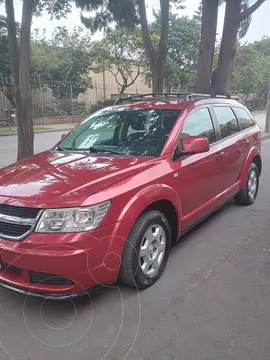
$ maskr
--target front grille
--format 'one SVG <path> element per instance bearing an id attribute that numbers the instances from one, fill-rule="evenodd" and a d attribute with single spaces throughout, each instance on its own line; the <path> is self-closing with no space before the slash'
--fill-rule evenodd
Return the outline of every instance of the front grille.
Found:
<path id="1" fill-rule="evenodd" d="M 18 217 L 26 219 L 27 218 L 36 218 L 40 210 L 40 209 L 35 208 L 31 208 L 21 207 L 4 204 L 0 204 L 0 214 L 4 214 L 5 215 Z"/>
<path id="2" fill-rule="evenodd" d="M 4 204 L 0 204 L 0 237 L 6 238 L 14 240 L 20 240 L 30 231 L 36 220 L 41 209 L 35 208 L 31 208 L 21 207 Z"/>
<path id="3" fill-rule="evenodd" d="M 60 286 L 70 286 L 74 284 L 72 280 L 69 279 L 58 275 L 43 273 L 38 272 L 30 271 L 29 275 L 30 283 L 36 284 L 40 283 L 41 284 L 51 285 Z"/>
<path id="4" fill-rule="evenodd" d="M 17 268 L 16 266 L 9 264 L 7 264 L 3 262 L 0 263 L 1 264 L 1 268 L 5 270 L 6 271 L 8 271 L 22 275 L 23 273 L 23 269 Z"/>
<path id="5" fill-rule="evenodd" d="M 31 226 L 27 225 L 23 225 L 8 223 L 0 221 L 0 234 L 10 237 L 20 237 L 27 233 L 31 228 Z"/>

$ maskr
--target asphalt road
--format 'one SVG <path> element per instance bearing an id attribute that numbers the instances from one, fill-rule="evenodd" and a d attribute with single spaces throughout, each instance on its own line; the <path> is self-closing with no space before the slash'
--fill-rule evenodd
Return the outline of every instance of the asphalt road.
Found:
<path id="1" fill-rule="evenodd" d="M 255 204 L 250 207 L 243 207 L 230 203 L 187 235 L 174 247 L 167 267 L 161 279 L 151 288 L 139 293 L 123 286 L 105 287 L 92 293 L 90 297 L 78 300 L 74 303 L 68 301 L 60 303 L 48 301 L 44 302 L 12 293 L 0 288 L 0 360 L 31 360 L 75 360 L 118 360 L 122 359 L 143 360 L 197 360 L 269 360 L 270 352 L 270 340 L 269 336 L 270 322 L 270 198 L 269 185 L 270 163 L 270 140 L 263 143 L 263 154 L 264 168 L 261 180 L 259 196 Z M 61 136 L 56 133 L 36 136 L 36 150 L 51 146 Z M 9 137 L 6 144 L 0 138 L 0 164 L 5 164 L 15 158 L 9 157 L 9 151 L 14 151 Z M 4 150 L 7 143 L 11 150 Z"/>
<path id="2" fill-rule="evenodd" d="M 17 136 L 0 136 L 0 168 L 6 166 L 11 163 L 15 162 L 17 157 Z M 52 147 L 61 139 L 61 135 L 66 132 L 52 132 L 50 133 L 45 133 L 35 134 L 35 152 L 37 153 L 43 151 Z"/>

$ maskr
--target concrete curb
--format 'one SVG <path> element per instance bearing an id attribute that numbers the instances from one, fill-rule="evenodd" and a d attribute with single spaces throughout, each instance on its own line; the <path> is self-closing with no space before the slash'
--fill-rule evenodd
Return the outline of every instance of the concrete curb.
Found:
<path id="1" fill-rule="evenodd" d="M 45 133 L 58 132 L 69 131 L 73 129 L 73 127 L 69 127 L 71 128 L 55 129 L 40 131 L 36 132 L 35 135 L 38 134 Z M 3 136 L 17 136 L 17 133 L 13 133 L 11 134 L 7 133 L 1 134 L 0 132 L 0 137 Z"/>

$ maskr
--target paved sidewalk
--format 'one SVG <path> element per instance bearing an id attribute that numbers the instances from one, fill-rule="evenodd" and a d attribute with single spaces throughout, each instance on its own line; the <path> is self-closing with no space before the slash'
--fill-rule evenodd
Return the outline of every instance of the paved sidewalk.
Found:
<path id="1" fill-rule="evenodd" d="M 265 127 L 266 113 L 266 111 L 262 110 L 264 111 L 255 111 L 254 110 L 253 115 L 261 129 L 261 131 L 264 131 Z"/>

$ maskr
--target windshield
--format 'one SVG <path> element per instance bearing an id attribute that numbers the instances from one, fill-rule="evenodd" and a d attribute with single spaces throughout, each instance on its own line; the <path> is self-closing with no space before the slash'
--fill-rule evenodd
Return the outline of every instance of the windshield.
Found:
<path id="1" fill-rule="evenodd" d="M 114 154 L 129 156 L 151 156 L 155 157 L 159 156 L 172 129 L 180 113 L 180 110 L 154 109 L 114 108 L 116 109 L 104 109 L 97 112 L 92 115 L 75 128 L 60 144 L 58 149 L 63 150 L 85 150 L 90 152 Z"/>

